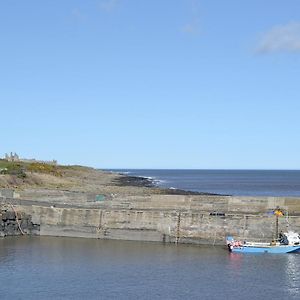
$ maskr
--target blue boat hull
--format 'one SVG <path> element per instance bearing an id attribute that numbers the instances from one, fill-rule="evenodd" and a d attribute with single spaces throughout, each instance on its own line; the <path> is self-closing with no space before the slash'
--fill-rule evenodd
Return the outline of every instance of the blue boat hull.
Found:
<path id="1" fill-rule="evenodd" d="M 276 254 L 285 253 L 291 253 L 295 252 L 300 251 L 300 245 L 294 246 L 288 246 L 283 245 L 279 246 L 261 247 L 250 246 L 248 246 L 234 247 L 232 250 L 231 248 L 231 252 L 236 253 L 272 253 Z"/>

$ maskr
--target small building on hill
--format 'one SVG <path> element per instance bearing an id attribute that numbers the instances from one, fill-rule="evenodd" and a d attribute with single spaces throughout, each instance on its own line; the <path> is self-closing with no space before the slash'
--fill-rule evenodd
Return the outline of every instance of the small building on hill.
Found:
<path id="1" fill-rule="evenodd" d="M 37 160 L 33 158 L 32 159 L 20 158 L 18 154 L 16 153 L 11 152 L 10 154 L 6 153 L 4 159 L 9 162 L 16 162 L 33 163 L 40 163 L 52 165 L 56 166 L 58 164 L 57 160 L 54 160 L 54 159 L 50 161 L 42 160 Z"/>

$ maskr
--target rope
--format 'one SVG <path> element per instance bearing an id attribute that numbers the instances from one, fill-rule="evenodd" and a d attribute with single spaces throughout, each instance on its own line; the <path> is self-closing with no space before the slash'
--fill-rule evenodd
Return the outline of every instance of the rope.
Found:
<path id="1" fill-rule="evenodd" d="M 10 204 L 10 205 L 14 212 L 16 217 L 16 221 L 18 225 L 18 227 L 19 229 L 23 236 L 25 234 L 21 227 L 19 222 L 17 213 L 15 209 L 11 203 Z"/>

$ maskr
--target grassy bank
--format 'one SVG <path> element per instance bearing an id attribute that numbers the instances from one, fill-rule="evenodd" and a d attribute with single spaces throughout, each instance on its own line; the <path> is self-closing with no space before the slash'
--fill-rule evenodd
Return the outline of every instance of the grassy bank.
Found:
<path id="1" fill-rule="evenodd" d="M 38 173 L 49 174 L 56 176 L 62 176 L 62 173 L 58 166 L 48 164 L 44 163 L 36 162 L 29 163 L 25 162 L 12 162 L 5 160 L 1 159 L 0 162 L 0 170 L 2 175 L 13 175 L 18 177 L 19 178 L 26 178 L 28 172 L 34 173 Z"/>

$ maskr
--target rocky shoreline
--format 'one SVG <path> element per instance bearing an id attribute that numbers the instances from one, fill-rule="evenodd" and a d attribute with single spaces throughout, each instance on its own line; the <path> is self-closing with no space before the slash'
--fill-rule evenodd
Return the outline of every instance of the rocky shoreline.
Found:
<path id="1" fill-rule="evenodd" d="M 112 181 L 116 184 L 115 185 L 124 187 L 128 186 L 141 187 L 147 187 L 152 188 L 157 187 L 153 180 L 149 178 L 143 177 L 134 176 L 130 176 L 122 174 L 118 174 L 121 176 Z"/>
<path id="2" fill-rule="evenodd" d="M 173 188 L 165 188 L 159 187 L 155 180 L 147 177 L 135 176 L 127 175 L 122 173 L 118 173 L 120 176 L 113 181 L 115 185 L 122 187 L 129 187 L 127 186 L 136 187 L 152 188 L 157 190 L 160 194 L 175 195 L 197 195 L 218 196 L 230 196 L 228 195 L 224 195 L 212 193 L 190 191 L 181 189 Z"/>

